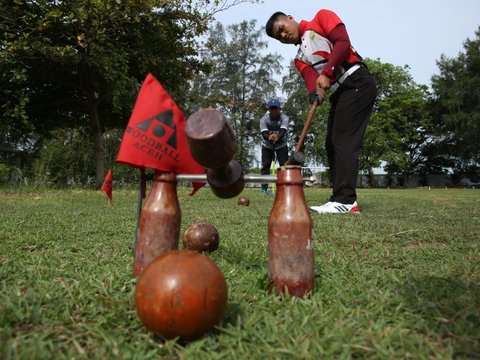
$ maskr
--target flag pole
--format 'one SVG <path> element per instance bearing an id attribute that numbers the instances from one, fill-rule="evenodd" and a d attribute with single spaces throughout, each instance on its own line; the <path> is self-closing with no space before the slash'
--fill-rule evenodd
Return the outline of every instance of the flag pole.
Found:
<path id="1" fill-rule="evenodd" d="M 135 235 L 133 245 L 133 253 L 135 257 L 136 248 L 136 246 L 138 239 L 138 233 L 140 224 L 142 208 L 143 197 L 144 197 L 146 182 L 145 171 L 144 167 L 139 169 L 140 174 L 139 181 L 139 185 L 137 201 L 137 216 L 135 230 Z"/>

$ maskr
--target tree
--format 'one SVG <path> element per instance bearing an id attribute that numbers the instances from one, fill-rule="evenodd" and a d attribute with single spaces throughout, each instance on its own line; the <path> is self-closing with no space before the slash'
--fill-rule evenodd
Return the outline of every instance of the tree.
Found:
<path id="1" fill-rule="evenodd" d="M 371 186 L 376 186 L 373 174 L 373 168 L 381 166 L 382 161 L 386 161 L 385 170 L 389 173 L 402 174 L 404 183 L 408 181 L 409 176 L 418 171 L 424 166 L 425 158 L 424 150 L 432 143 L 431 130 L 431 118 L 428 111 L 428 104 L 429 94 L 426 86 L 416 84 L 409 73 L 408 66 L 401 67 L 375 60 L 366 59 L 366 63 L 377 81 L 378 94 L 366 133 L 361 154 L 361 167 L 368 171 Z"/>
<path id="2" fill-rule="evenodd" d="M 265 104 L 269 97 L 274 96 L 279 84 L 272 76 L 280 73 L 281 67 L 280 63 L 281 57 L 276 54 L 262 54 L 262 50 L 267 48 L 267 43 L 262 39 L 263 33 L 262 29 L 256 29 L 256 21 L 245 22 L 224 27 L 221 23 L 216 23 L 209 32 L 202 58 L 211 67 L 206 71 L 200 72 L 192 83 L 190 111 L 194 111 L 199 107 L 214 107 L 223 112 L 226 116 L 235 133 L 238 146 L 236 157 L 244 169 L 250 168 L 255 158 L 254 149 L 259 139 L 259 119 L 266 110 Z"/>
<path id="3" fill-rule="evenodd" d="M 139 87 L 148 72 L 152 73 L 178 102 L 184 101 L 188 81 L 201 65 L 196 57 L 198 48 L 196 38 L 206 30 L 210 19 L 215 12 L 245 0 L 199 2 L 191 0 L 160 0 L 114 1 L 78 0 L 55 1 L 51 0 L 24 1 L 8 0 L 0 3 L 0 108 L 2 137 L 13 147 L 20 142 L 35 141 L 37 136 L 44 137 L 55 129 L 82 126 L 88 127 L 93 138 L 97 181 L 102 181 L 105 173 L 103 160 L 102 131 L 112 127 L 125 127 Z"/>
<path id="4" fill-rule="evenodd" d="M 458 179 L 465 175 L 474 181 L 480 181 L 480 53 L 480 26 L 475 33 L 475 40 L 467 39 L 464 44 L 464 51 L 455 58 L 449 58 L 443 54 L 437 64 L 441 74 L 432 76 L 433 102 L 432 113 L 436 125 L 437 143 L 437 150 L 442 152 L 443 158 L 447 166 L 451 166 L 451 170 Z"/>

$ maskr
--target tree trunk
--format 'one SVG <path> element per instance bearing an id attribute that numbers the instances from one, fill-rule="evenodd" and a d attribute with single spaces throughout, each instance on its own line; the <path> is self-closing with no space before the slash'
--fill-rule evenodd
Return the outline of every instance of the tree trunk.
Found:
<path id="1" fill-rule="evenodd" d="M 97 184 L 101 184 L 103 181 L 105 176 L 104 157 L 104 152 L 102 138 L 102 134 L 100 120 L 98 110 L 98 102 L 94 101 L 89 103 L 88 105 L 91 128 L 94 141 L 94 152 L 95 162 L 96 180 Z"/>
<path id="2" fill-rule="evenodd" d="M 368 174 L 370 186 L 373 188 L 376 188 L 377 186 L 376 178 L 375 177 L 372 166 L 368 166 Z"/>

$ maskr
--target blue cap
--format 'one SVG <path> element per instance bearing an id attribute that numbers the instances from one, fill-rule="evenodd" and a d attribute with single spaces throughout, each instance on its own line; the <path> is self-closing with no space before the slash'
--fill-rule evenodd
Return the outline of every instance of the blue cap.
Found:
<path id="1" fill-rule="evenodd" d="M 280 108 L 281 106 L 281 104 L 279 100 L 277 99 L 270 99 L 267 104 L 268 108 L 277 107 L 275 108 Z"/>

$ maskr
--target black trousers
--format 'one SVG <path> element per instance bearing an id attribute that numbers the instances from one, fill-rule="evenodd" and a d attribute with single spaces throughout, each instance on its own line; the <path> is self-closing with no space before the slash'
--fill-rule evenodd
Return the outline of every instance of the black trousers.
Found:
<path id="1" fill-rule="evenodd" d="M 358 160 L 364 136 L 377 93 L 375 80 L 366 68 L 362 66 L 347 78 L 330 98 L 331 104 L 328 120 L 326 141 L 325 145 L 332 179 L 333 192 L 329 200 L 346 204 L 353 204 L 356 200 L 356 186 L 358 171 Z"/>
<path id="2" fill-rule="evenodd" d="M 270 174 L 271 164 L 276 154 L 276 157 L 281 167 L 288 159 L 288 148 L 289 147 L 285 146 L 279 149 L 269 149 L 263 146 L 262 147 L 261 159 L 262 161 L 261 174 L 266 175 Z M 262 190 L 268 190 L 268 184 L 262 184 Z"/>

